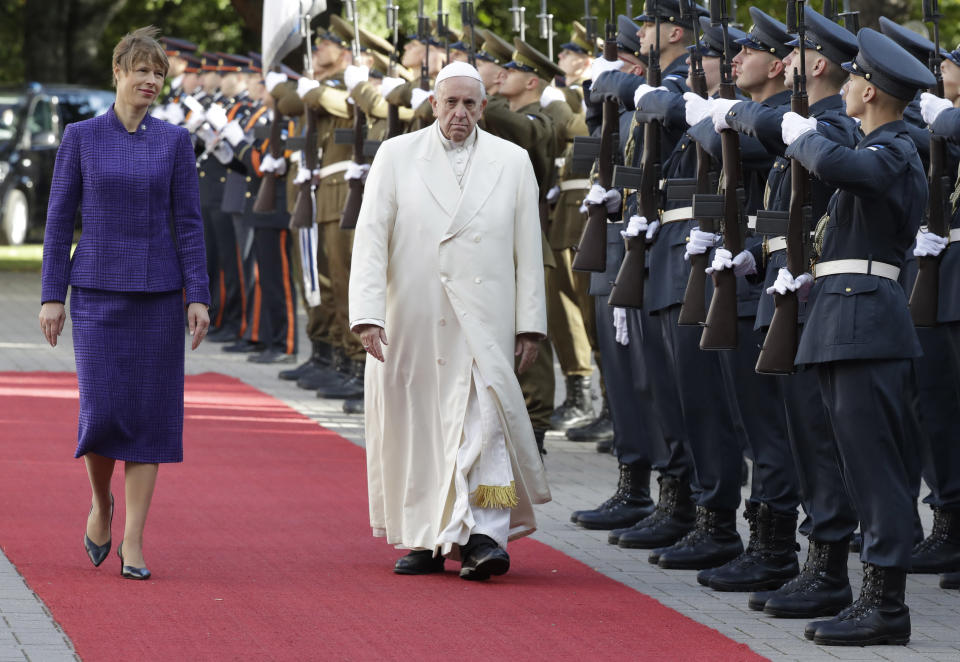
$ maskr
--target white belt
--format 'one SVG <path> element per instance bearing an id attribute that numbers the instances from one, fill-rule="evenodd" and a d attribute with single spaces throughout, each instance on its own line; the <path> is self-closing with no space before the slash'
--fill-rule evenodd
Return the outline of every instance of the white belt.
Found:
<path id="1" fill-rule="evenodd" d="M 814 277 L 819 278 L 839 274 L 867 274 L 879 276 L 892 280 L 897 280 L 901 269 L 887 263 L 856 259 L 841 259 L 816 264 L 814 268 Z"/>
<path id="2" fill-rule="evenodd" d="M 782 236 L 768 238 L 766 241 L 767 243 L 767 251 L 770 253 L 786 249 L 787 245 L 786 237 Z"/>
<path id="3" fill-rule="evenodd" d="M 950 230 L 949 237 L 950 243 L 960 242 L 960 228 Z"/>
<path id="4" fill-rule="evenodd" d="M 559 183 L 559 187 L 560 191 L 577 190 L 585 190 L 591 188 L 591 183 L 589 179 L 569 179 L 571 180 L 566 180 Z"/>
<path id="5" fill-rule="evenodd" d="M 676 222 L 689 220 L 693 218 L 693 208 L 691 206 L 662 211 L 661 216 L 661 223 L 666 224 Z"/>
<path id="6" fill-rule="evenodd" d="M 346 171 L 349 167 L 352 161 L 345 160 L 328 165 L 320 168 L 318 176 L 321 180 L 334 174 Z"/>

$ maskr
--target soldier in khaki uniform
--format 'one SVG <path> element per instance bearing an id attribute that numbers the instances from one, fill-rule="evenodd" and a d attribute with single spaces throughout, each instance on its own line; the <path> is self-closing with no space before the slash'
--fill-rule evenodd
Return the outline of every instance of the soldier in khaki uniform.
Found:
<path id="1" fill-rule="evenodd" d="M 558 131 L 572 121 L 572 111 L 564 100 L 546 103 L 555 106 L 548 114 L 541 105 L 542 94 L 549 81 L 562 72 L 543 55 L 519 39 L 515 39 L 512 59 L 502 66 L 507 72 L 499 78 L 498 94 L 491 97 L 484 112 L 483 121 L 486 130 L 521 146 L 528 151 L 540 189 L 542 211 L 547 209 L 546 194 L 555 180 L 555 160 L 559 155 Z M 555 389 L 552 351 L 549 344 L 544 343 L 534 365 L 519 377 L 538 444 L 542 452 L 545 433 L 551 424 Z M 547 289 L 550 290 L 554 264 L 553 255 L 544 236 L 543 243 Z M 496 44 L 499 38 L 488 31 L 484 46 Z M 545 224 L 547 214 L 541 213 L 541 222 Z"/>

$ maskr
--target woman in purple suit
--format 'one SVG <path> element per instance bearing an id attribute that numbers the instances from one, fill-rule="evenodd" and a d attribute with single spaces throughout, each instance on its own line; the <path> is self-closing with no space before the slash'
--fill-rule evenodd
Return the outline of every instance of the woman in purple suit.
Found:
<path id="1" fill-rule="evenodd" d="M 149 116 L 147 110 L 160 92 L 169 66 L 165 51 L 156 40 L 157 29 L 144 27 L 125 36 L 114 49 L 113 70 L 117 101 L 104 116 L 67 125 L 57 157 L 47 216 L 43 256 L 40 328 L 53 347 L 64 326 L 67 289 L 72 286 L 70 303 L 80 399 L 77 457 L 83 456 L 92 490 L 92 506 L 87 519 L 83 544 L 93 564 L 99 566 L 110 551 L 113 502 L 110 486 L 116 460 L 124 461 L 126 515 L 123 541 L 118 547 L 123 578 L 148 579 L 143 552 L 143 531 L 160 463 L 182 461 L 184 361 L 184 303 L 194 350 L 207 333 L 209 299 L 195 158 L 188 131 Z M 70 250 L 78 207 L 82 218 L 82 234 L 72 260 Z"/>

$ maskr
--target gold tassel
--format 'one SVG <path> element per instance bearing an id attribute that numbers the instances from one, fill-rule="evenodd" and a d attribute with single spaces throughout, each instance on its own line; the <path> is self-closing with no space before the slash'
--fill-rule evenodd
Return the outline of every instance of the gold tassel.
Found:
<path id="1" fill-rule="evenodd" d="M 513 508 L 518 506 L 518 499 L 515 487 L 515 482 L 512 480 L 509 486 L 499 486 L 481 485 L 477 487 L 474 496 L 474 503 L 477 507 L 484 508 Z"/>

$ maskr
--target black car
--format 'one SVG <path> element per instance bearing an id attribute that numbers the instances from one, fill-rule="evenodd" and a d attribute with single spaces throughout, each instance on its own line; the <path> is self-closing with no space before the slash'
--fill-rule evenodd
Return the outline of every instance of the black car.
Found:
<path id="1" fill-rule="evenodd" d="M 56 154 L 64 128 L 67 124 L 96 116 L 108 110 L 115 98 L 114 92 L 78 86 L 30 83 L 19 87 L 0 87 L 0 244 L 20 244 L 29 239 L 42 239 L 42 235 Z"/>

